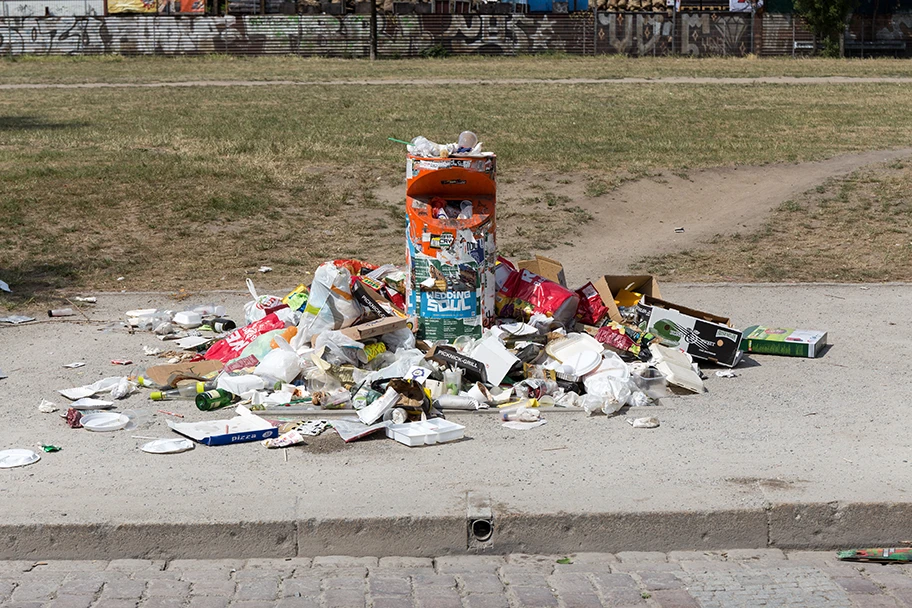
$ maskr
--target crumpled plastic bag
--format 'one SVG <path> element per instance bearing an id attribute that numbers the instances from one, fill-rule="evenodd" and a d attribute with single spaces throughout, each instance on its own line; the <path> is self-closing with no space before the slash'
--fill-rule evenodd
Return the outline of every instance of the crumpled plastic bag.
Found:
<path id="1" fill-rule="evenodd" d="M 282 337 L 278 335 L 274 338 L 279 347 L 266 354 L 254 370 L 254 375 L 290 382 L 295 379 L 301 372 L 304 366 L 299 356 Z"/>
<path id="2" fill-rule="evenodd" d="M 407 350 L 414 349 L 416 345 L 416 337 L 409 328 L 402 328 L 382 335 L 380 339 L 387 347 L 389 351 L 397 352 L 400 350 Z"/>
<path id="3" fill-rule="evenodd" d="M 268 314 L 266 310 L 274 308 L 282 304 L 282 298 L 276 296 L 270 295 L 259 296 L 251 279 L 247 277 L 246 282 L 247 286 L 253 300 L 245 304 L 244 308 L 245 320 L 248 325 L 263 318 Z"/>
<path id="4" fill-rule="evenodd" d="M 355 323 L 362 314 L 361 307 L 353 298 L 350 288 L 351 274 L 345 266 L 338 266 L 333 262 L 325 262 L 315 272 L 309 300 L 298 324 L 299 331 L 290 344 L 296 350 L 308 346 L 313 336 L 329 330 L 335 330 L 348 327 Z"/>
<path id="5" fill-rule="evenodd" d="M 601 409 L 607 415 L 613 414 L 626 405 L 635 387 L 629 379 L 623 380 L 613 375 L 611 371 L 602 371 L 585 378 L 584 385 L 588 394 L 583 398 L 591 396 L 602 399 L 603 403 Z"/>
<path id="6" fill-rule="evenodd" d="M 314 350 L 318 352 L 323 348 L 322 358 L 333 365 L 352 365 L 358 367 L 362 364 L 367 363 L 367 356 L 364 350 L 365 345 L 351 338 L 336 330 L 322 332 L 318 335 L 314 344 Z"/>

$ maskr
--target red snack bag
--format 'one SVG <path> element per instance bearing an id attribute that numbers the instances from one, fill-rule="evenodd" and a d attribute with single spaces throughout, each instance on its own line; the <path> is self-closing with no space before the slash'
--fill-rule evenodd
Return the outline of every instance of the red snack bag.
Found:
<path id="1" fill-rule="evenodd" d="M 579 305 L 576 312 L 576 319 L 585 324 L 592 325 L 598 325 L 609 311 L 603 302 L 600 295 L 590 281 L 576 291 L 580 298 Z"/>
<path id="2" fill-rule="evenodd" d="M 495 271 L 497 287 L 496 302 L 497 313 L 503 317 L 511 317 L 527 320 L 535 313 L 542 313 L 557 320 L 566 325 L 573 319 L 579 304 L 579 295 L 528 270 L 517 270 L 508 262 L 501 260 Z"/>
<path id="3" fill-rule="evenodd" d="M 238 357 L 244 349 L 259 336 L 269 331 L 285 328 L 285 324 L 274 312 L 259 320 L 233 331 L 224 338 L 214 343 L 204 355 L 205 360 L 218 360 L 226 363 Z"/>

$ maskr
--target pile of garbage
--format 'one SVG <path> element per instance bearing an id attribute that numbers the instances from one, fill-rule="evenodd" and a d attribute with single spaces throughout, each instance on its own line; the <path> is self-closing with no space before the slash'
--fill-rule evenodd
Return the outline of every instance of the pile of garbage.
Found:
<path id="1" fill-rule="evenodd" d="M 410 447 L 462 439 L 466 427 L 446 419 L 449 412 L 488 413 L 507 428 L 527 430 L 542 426 L 549 411 L 578 411 L 582 415 L 614 415 L 627 407 L 634 428 L 657 428 L 661 422 L 648 409 L 659 400 L 677 394 L 699 394 L 706 389 L 698 361 L 733 369 L 745 352 L 816 357 L 827 342 L 823 332 L 753 326 L 743 331 L 733 328 L 728 318 L 663 300 L 657 280 L 649 275 L 605 275 L 574 290 L 568 288 L 561 263 L 544 257 L 514 262 L 496 255 L 494 225 L 496 158 L 483 152 L 475 134 L 465 131 L 455 144 L 440 145 L 418 136 L 409 143 L 407 213 L 409 221 L 406 266 L 376 265 L 353 259 L 330 260 L 317 268 L 309 285 L 302 283 L 284 295 L 260 295 L 248 278 L 249 299 L 239 320 L 227 318 L 225 307 L 209 304 L 178 311 L 146 309 L 126 311 L 125 325 L 133 332 L 149 332 L 174 348 L 166 354 L 146 347 L 144 354 L 170 356 L 169 362 L 59 392 L 73 402 L 63 415 L 68 425 L 96 431 L 119 430 L 137 424 L 138 413 L 108 411 L 113 401 L 146 390 L 179 438 L 159 438 L 141 448 L 154 454 L 191 450 L 196 442 L 211 446 L 260 440 L 268 449 L 299 445 L 331 428 L 347 443 L 378 432 Z M 184 423 L 180 405 L 168 406 L 167 401 L 191 402 L 210 419 Z M 233 406 L 236 415 L 226 420 L 219 410 Z M 1 455 L 21 463 L 31 455 Z M 53 412 L 57 406 L 43 401 L 40 411 Z M 721 369 L 716 374 L 733 376 L 731 369 Z"/>

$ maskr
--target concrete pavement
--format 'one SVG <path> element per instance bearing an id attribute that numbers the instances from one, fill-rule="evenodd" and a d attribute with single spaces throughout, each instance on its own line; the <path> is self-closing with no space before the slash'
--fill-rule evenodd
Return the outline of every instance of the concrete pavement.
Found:
<path id="1" fill-rule="evenodd" d="M 790 552 L 768 549 L 709 552 L 625 552 L 617 554 L 584 553 L 567 555 L 446 556 L 436 558 L 327 556 L 314 558 L 197 560 L 29 561 L 0 562 L 0 608 L 519 608 L 523 607 L 560 608 L 754 608 L 760 606 L 814 608 L 912 607 L 912 566 L 838 563 L 834 553 Z"/>
<path id="2" fill-rule="evenodd" d="M 110 360 L 127 357 L 142 365 L 160 361 L 143 355 L 142 346 L 163 346 L 151 334 L 128 334 L 112 325 L 128 309 L 222 302 L 237 319 L 247 297 L 241 294 L 207 294 L 179 303 L 162 294 L 100 294 L 97 307 L 85 310 L 93 322 L 59 321 L 0 328 L 0 368 L 10 376 L 0 382 L 0 449 L 50 443 L 64 448 L 29 467 L 0 471 L 0 557 L 34 559 L 255 557 L 335 555 L 406 555 L 427 557 L 469 552 L 468 497 L 491 511 L 495 528 L 490 542 L 472 546 L 487 553 L 555 553 L 639 550 L 706 550 L 724 548 L 809 548 L 893 544 L 909 538 L 910 438 L 906 428 L 905 375 L 912 334 L 905 316 L 912 287 L 905 285 L 661 286 L 666 299 L 731 317 L 736 326 L 764 323 L 828 330 L 833 347 L 819 360 L 754 356 L 737 368 L 737 378 L 718 378 L 708 366 L 707 394 L 667 399 L 639 415 L 656 415 L 663 425 L 655 430 L 633 429 L 623 420 L 634 412 L 588 418 L 581 412 L 550 413 L 546 426 L 527 432 L 504 430 L 491 414 L 454 414 L 449 418 L 466 425 L 466 441 L 417 449 L 378 439 L 346 444 L 329 434 L 285 454 L 253 444 L 197 449 L 173 456 L 154 456 L 138 451 L 147 436 L 172 436 L 145 392 L 127 398 L 120 409 L 148 410 L 151 422 L 139 430 L 99 433 L 69 429 L 57 415 L 37 412 L 42 397 L 67 406 L 55 391 L 126 372 Z M 215 417 L 181 401 L 166 407 L 198 420 Z M 78 359 L 88 364 L 79 370 L 61 367 Z"/>

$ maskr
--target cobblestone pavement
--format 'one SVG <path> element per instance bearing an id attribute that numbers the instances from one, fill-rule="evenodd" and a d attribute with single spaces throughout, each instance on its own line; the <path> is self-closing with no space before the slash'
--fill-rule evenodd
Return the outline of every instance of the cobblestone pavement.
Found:
<path id="1" fill-rule="evenodd" d="M 436 558 L 331 556 L 312 558 L 231 560 L 0 561 L 0 608 L 364 608 L 633 607 L 694 608 L 774 606 L 779 607 L 912 607 L 912 566 L 843 563 L 835 561 L 835 552 L 782 552 L 778 550 L 732 550 L 725 552 L 702 552 L 578 554 L 567 556 L 515 555 L 501 556 L 452 556 Z"/>

